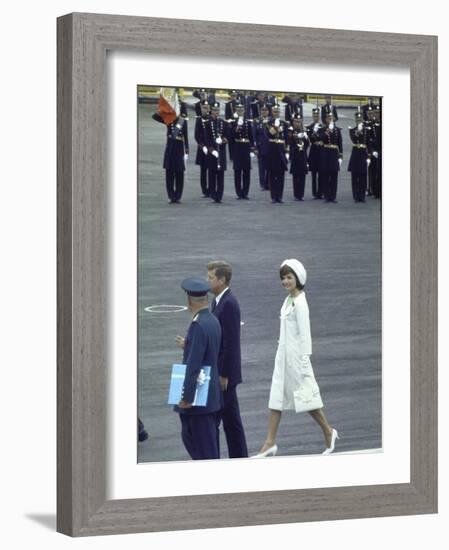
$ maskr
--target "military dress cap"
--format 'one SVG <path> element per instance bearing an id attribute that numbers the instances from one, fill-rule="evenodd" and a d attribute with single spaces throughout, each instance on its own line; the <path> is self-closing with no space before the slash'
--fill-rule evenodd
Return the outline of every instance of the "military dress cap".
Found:
<path id="1" fill-rule="evenodd" d="M 287 259 L 282 262 L 281 267 L 288 266 L 296 275 L 301 285 L 305 286 L 307 276 L 306 271 L 303 265 L 299 260 L 295 259 Z"/>
<path id="2" fill-rule="evenodd" d="M 189 296 L 198 297 L 205 296 L 211 289 L 210 285 L 205 279 L 198 277 L 191 277 L 184 279 L 181 283 L 181 287 Z"/>

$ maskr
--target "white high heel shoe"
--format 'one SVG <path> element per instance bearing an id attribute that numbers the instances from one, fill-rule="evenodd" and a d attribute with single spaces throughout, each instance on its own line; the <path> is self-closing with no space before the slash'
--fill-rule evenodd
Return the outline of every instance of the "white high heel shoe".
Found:
<path id="1" fill-rule="evenodd" d="M 266 457 L 275 456 L 278 450 L 278 446 L 275 444 L 263 452 L 256 455 L 251 456 L 250 458 L 262 458 Z"/>
<path id="2" fill-rule="evenodd" d="M 338 433 L 336 429 L 332 429 L 332 432 L 331 443 L 330 447 L 326 448 L 322 455 L 328 455 L 332 453 L 334 451 L 335 445 L 336 440 L 340 439 Z"/>

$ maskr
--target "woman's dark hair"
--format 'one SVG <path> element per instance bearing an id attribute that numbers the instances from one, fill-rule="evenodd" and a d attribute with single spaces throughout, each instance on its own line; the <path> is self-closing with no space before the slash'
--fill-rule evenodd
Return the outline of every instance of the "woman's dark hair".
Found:
<path id="1" fill-rule="evenodd" d="M 288 274 L 290 274 L 294 275 L 296 281 L 296 285 L 299 290 L 303 290 L 304 286 L 300 282 L 296 274 L 289 266 L 285 265 L 280 268 L 280 277 L 281 279 Z"/>

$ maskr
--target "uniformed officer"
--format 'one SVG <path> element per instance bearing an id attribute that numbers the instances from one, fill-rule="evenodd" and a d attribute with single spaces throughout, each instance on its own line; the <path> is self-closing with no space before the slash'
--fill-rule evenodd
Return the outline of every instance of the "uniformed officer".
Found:
<path id="1" fill-rule="evenodd" d="M 196 118 L 194 136 L 198 146 L 195 164 L 200 166 L 200 181 L 203 197 L 208 197 L 210 196 L 208 184 L 208 175 L 207 171 L 208 165 L 208 150 L 206 144 L 206 125 L 210 115 L 210 107 L 207 101 L 201 104 L 201 117 Z"/>
<path id="2" fill-rule="evenodd" d="M 172 123 L 167 124 L 167 141 L 164 154 L 163 167 L 166 171 L 166 189 L 170 204 L 179 203 L 183 192 L 185 167 L 189 152 L 187 118 L 183 115 L 179 115 Z M 165 123 L 159 113 L 155 113 L 153 119 L 161 123 Z"/>
<path id="3" fill-rule="evenodd" d="M 371 163 L 369 169 L 369 185 L 371 193 L 375 198 L 381 198 L 382 186 L 382 168 L 381 153 L 382 149 L 381 114 L 381 109 L 380 105 L 375 105 L 373 109 L 368 111 L 370 122 L 369 122 L 371 129 L 369 140 L 369 147 L 371 155 Z"/>
<path id="4" fill-rule="evenodd" d="M 254 156 L 255 144 L 252 120 L 245 119 L 245 109 L 243 104 L 239 103 L 236 106 L 236 112 L 237 118 L 229 123 L 229 146 L 232 146 L 235 189 L 237 199 L 249 199 L 248 195 L 250 186 L 251 162 L 251 158 Z"/>
<path id="5" fill-rule="evenodd" d="M 338 174 L 341 166 L 343 153 L 341 129 L 336 126 L 333 119 L 333 115 L 329 113 L 326 118 L 325 124 L 318 132 L 320 141 L 323 143 L 320 153 L 320 175 L 322 175 L 323 185 L 322 185 L 325 202 L 330 203 L 337 203 L 336 199 L 338 182 Z"/>
<path id="6" fill-rule="evenodd" d="M 193 318 L 183 343 L 183 362 L 186 366 L 186 371 L 181 401 L 173 408 L 180 416 L 182 441 L 191 458 L 195 460 L 204 459 L 219 459 L 218 425 L 219 421 L 219 412 L 223 405 L 218 369 L 218 357 L 221 341 L 221 329 L 219 321 L 208 309 L 208 303 L 207 294 L 210 290 L 210 286 L 203 278 L 191 277 L 182 281 L 181 286 L 188 296 L 188 306 Z M 198 377 L 203 366 L 210 366 L 211 370 L 207 402 L 206 406 L 193 406 Z"/>
<path id="7" fill-rule="evenodd" d="M 221 203 L 224 189 L 224 173 L 227 167 L 226 150 L 226 145 L 228 142 L 228 126 L 224 120 L 219 117 L 220 107 L 216 102 L 211 108 L 211 115 L 205 126 L 206 146 L 208 149 L 208 157 L 209 191 L 210 197 L 217 203 Z"/>
<path id="8" fill-rule="evenodd" d="M 319 136 L 319 129 L 322 127 L 320 121 L 320 111 L 319 107 L 312 108 L 312 123 L 306 127 L 311 145 L 310 146 L 308 158 L 308 163 L 312 178 L 312 195 L 314 199 L 323 199 L 322 183 L 319 172 L 320 163 L 319 162 L 321 149 L 323 144 Z"/>
<path id="9" fill-rule="evenodd" d="M 229 93 L 230 97 L 230 101 L 225 104 L 225 119 L 228 124 L 232 123 L 232 122 L 238 118 L 236 110 L 237 105 L 239 102 L 237 98 L 237 91 L 232 89 Z M 230 141 L 228 145 L 229 151 L 229 156 L 230 160 L 233 160 L 233 143 Z"/>
<path id="10" fill-rule="evenodd" d="M 368 102 L 362 106 L 362 108 L 363 120 L 367 122 L 370 120 L 369 111 L 371 111 L 375 110 L 378 104 L 376 104 L 373 97 L 368 97 Z"/>
<path id="11" fill-rule="evenodd" d="M 337 111 L 336 106 L 331 103 L 333 98 L 329 95 L 325 95 L 325 103 L 321 108 L 321 119 L 324 124 L 326 121 L 327 116 L 331 113 L 333 117 L 334 122 L 338 121 L 338 115 Z"/>
<path id="12" fill-rule="evenodd" d="M 270 110 L 271 105 L 267 101 L 265 92 L 261 91 L 257 91 L 254 99 L 251 104 L 251 118 L 253 119 L 260 118 L 261 114 L 261 109 L 263 105 L 268 105 Z"/>
<path id="13" fill-rule="evenodd" d="M 225 105 L 225 119 L 228 123 L 233 121 L 236 117 L 237 119 L 236 107 L 239 102 L 237 98 L 237 91 L 232 89 L 229 93 L 230 99 Z"/>
<path id="14" fill-rule="evenodd" d="M 292 125 L 288 130 L 288 139 L 290 154 L 290 172 L 293 177 L 293 190 L 295 201 L 304 201 L 305 179 L 308 171 L 307 158 L 307 151 L 310 144 L 307 133 L 303 127 L 303 121 L 300 114 L 295 114 L 292 119 Z"/>
<path id="15" fill-rule="evenodd" d="M 198 98 L 200 101 L 196 102 L 194 105 L 195 114 L 198 119 L 202 116 L 201 106 L 205 104 L 205 103 L 209 103 L 208 99 L 208 95 L 206 89 L 201 88 L 203 89 L 197 90 L 195 90 L 192 94 L 193 96 Z"/>
<path id="16" fill-rule="evenodd" d="M 268 190 L 269 186 L 268 175 L 266 163 L 266 157 L 268 149 L 268 134 L 266 130 L 266 126 L 269 121 L 269 108 L 266 104 L 261 107 L 261 116 L 255 120 L 253 125 L 255 137 L 257 155 L 258 159 L 259 179 L 260 190 Z"/>
<path id="17" fill-rule="evenodd" d="M 369 134 L 369 130 L 367 126 L 363 121 L 363 115 L 361 111 L 355 112 L 355 127 L 349 129 L 350 138 L 353 145 L 347 171 L 351 171 L 352 191 L 354 202 L 365 202 L 367 186 L 367 179 L 368 167 L 371 161 L 368 154 Z"/>
<path id="18" fill-rule="evenodd" d="M 285 175 L 286 170 L 287 172 L 289 158 L 287 140 L 287 128 L 285 122 L 280 119 L 280 109 L 279 105 L 273 105 L 272 110 L 272 115 L 265 127 L 268 141 L 267 146 L 266 164 L 270 186 L 271 198 L 272 203 L 282 203 Z"/>
<path id="19" fill-rule="evenodd" d="M 303 107 L 301 97 L 298 95 L 288 95 L 283 98 L 283 100 L 286 104 L 285 109 L 285 120 L 290 123 L 292 123 L 293 117 L 296 115 L 300 115 L 301 118 L 303 118 Z"/>

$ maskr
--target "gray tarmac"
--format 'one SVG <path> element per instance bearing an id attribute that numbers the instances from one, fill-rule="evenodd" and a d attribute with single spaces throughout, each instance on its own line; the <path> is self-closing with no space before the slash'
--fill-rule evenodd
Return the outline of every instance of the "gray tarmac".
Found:
<path id="1" fill-rule="evenodd" d="M 336 205 L 312 200 L 310 174 L 306 180 L 305 202 L 294 202 L 291 175 L 287 173 L 283 204 L 271 204 L 268 191 L 259 191 L 257 160 L 253 164 L 250 201 L 235 201 L 232 164 L 228 160 L 223 203 L 217 204 L 201 197 L 198 167 L 194 164 L 197 148 L 193 138 L 194 114 L 189 110 L 189 154 L 182 204 L 168 204 L 165 188 L 165 172 L 162 167 L 166 128 L 151 118 L 156 106 L 142 103 L 138 107 L 139 128 L 138 197 L 138 413 L 149 433 L 149 440 L 138 444 L 138 462 L 177 461 L 190 460 L 181 442 L 179 417 L 167 403 L 171 364 L 182 361 L 182 353 L 175 343 L 175 335 L 185 335 L 191 319 L 190 312 L 148 313 L 145 307 L 163 304 L 186 306 L 186 296 L 179 286 L 182 279 L 189 276 L 206 276 L 206 265 L 212 259 L 225 259 L 233 265 L 234 273 L 231 286 L 240 303 L 242 318 L 242 362 L 244 382 L 239 387 L 238 394 L 250 455 L 258 451 L 266 435 L 269 391 L 279 331 L 279 311 L 286 294 L 280 285 L 279 266 L 284 259 L 295 257 L 304 262 L 308 275 L 306 294 L 310 310 L 313 348 L 312 363 L 321 392 L 329 422 L 339 430 L 340 438 L 336 450 L 342 452 L 374 450 L 382 447 L 381 287 L 381 201 L 368 197 L 366 203 L 353 203 L 348 169 L 350 149 L 348 126 L 353 124 L 354 109 L 340 109 L 338 126 L 342 128 L 344 154 Z M 324 444 L 321 431 L 309 415 L 286 411 L 283 415 L 277 439 L 280 455 L 307 455 L 323 452 Z M 221 458 L 227 458 L 226 443 L 221 433 Z"/>

